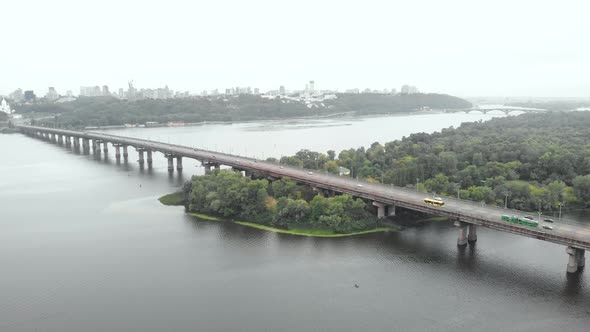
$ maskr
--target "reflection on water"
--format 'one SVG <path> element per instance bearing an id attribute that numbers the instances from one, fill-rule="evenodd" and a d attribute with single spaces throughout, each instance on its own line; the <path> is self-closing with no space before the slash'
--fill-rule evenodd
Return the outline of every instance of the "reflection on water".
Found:
<path id="1" fill-rule="evenodd" d="M 456 247 L 457 230 L 451 223 L 434 222 L 396 232 L 365 235 L 347 238 L 311 238 L 272 233 L 228 223 L 204 221 L 184 214 L 182 207 L 166 207 L 159 204 L 157 197 L 177 189 L 193 174 L 203 173 L 196 162 L 185 160 L 183 173 L 168 173 L 166 159 L 155 155 L 153 168 L 137 166 L 135 152 L 130 150 L 129 162 L 115 160 L 113 150 L 108 158 L 71 152 L 67 149 L 19 135 L 0 136 L 0 147 L 7 157 L 0 162 L 0 195 L 2 214 L 0 221 L 0 267 L 0 331 L 137 331 L 191 331 L 332 330 L 337 331 L 382 330 L 498 330 L 585 331 L 590 321 L 590 296 L 587 271 L 570 276 L 565 273 L 567 258 L 564 247 L 485 229 L 478 230 L 478 243 L 461 248 Z M 210 126 L 159 131 L 175 142 L 203 140 Z M 219 145 L 245 133 L 242 127 L 230 125 L 217 137 Z M 263 140 L 268 136 L 234 141 L 234 147 Z M 291 133 L 273 132 L 277 142 L 284 142 Z M 365 119 L 347 127 L 368 130 Z M 300 140 L 315 140 L 321 132 L 312 132 L 312 136 L 302 136 Z"/>

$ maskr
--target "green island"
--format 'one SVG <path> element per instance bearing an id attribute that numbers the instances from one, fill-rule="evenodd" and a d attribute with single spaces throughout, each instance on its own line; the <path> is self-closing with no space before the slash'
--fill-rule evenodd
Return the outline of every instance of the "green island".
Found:
<path id="1" fill-rule="evenodd" d="M 183 186 L 182 191 L 163 196 L 159 199 L 162 204 L 176 206 L 184 206 L 188 214 L 200 219 L 212 221 L 227 221 L 244 226 L 280 233 L 303 236 L 326 237 L 340 237 L 398 230 L 393 226 L 383 226 L 370 211 L 371 207 L 360 199 L 354 199 L 349 195 L 340 195 L 332 197 L 317 195 L 307 186 L 299 185 L 286 177 L 272 182 L 244 177 L 239 173 L 225 170 L 216 170 L 202 176 L 195 176 Z"/>
<path id="2" fill-rule="evenodd" d="M 378 182 L 415 189 L 423 192 L 454 197 L 527 211 L 541 211 L 545 213 L 556 213 L 560 209 L 584 209 L 590 207 L 590 112 L 555 112 L 504 117 L 482 122 L 464 123 L 457 128 L 448 128 L 432 134 L 418 133 L 383 144 L 376 142 L 367 148 L 362 147 L 324 153 L 302 150 L 292 156 L 286 156 L 278 160 L 269 157 L 270 161 L 338 174 L 341 166 L 350 170 L 349 176 L 371 182 Z"/>
<path id="3" fill-rule="evenodd" d="M 164 124 L 170 122 L 199 123 L 207 121 L 218 121 L 223 122 L 280 119 L 308 117 L 323 117 L 338 114 L 371 115 L 376 114 L 394 114 L 409 113 L 424 110 L 464 109 L 472 106 L 470 102 L 457 97 L 441 94 L 351 94 L 338 93 L 329 98 L 306 101 L 294 96 L 268 98 L 258 95 L 211 96 L 173 99 L 148 99 L 131 101 L 110 97 L 80 97 L 73 101 L 60 103 L 41 101 L 31 104 L 14 104 L 16 112 L 24 116 L 33 118 L 33 124 L 66 128 L 83 128 L 87 126 L 119 126 L 127 124 L 145 124 L 149 122 Z"/>

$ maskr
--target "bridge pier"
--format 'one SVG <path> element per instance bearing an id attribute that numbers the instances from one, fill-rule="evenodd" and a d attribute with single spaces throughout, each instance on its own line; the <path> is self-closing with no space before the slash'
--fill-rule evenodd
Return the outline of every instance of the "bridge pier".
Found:
<path id="1" fill-rule="evenodd" d="M 90 148 L 90 143 L 88 138 L 83 138 L 82 141 L 83 149 L 85 153 L 89 152 Z"/>
<path id="2" fill-rule="evenodd" d="M 151 168 L 153 164 L 153 159 L 152 152 L 151 150 L 147 150 L 147 159 L 148 167 L 150 167 Z"/>
<path id="3" fill-rule="evenodd" d="M 123 146 L 123 155 L 124 159 L 127 159 L 128 157 L 128 146 Z"/>
<path id="4" fill-rule="evenodd" d="M 466 223 L 462 222 L 458 222 L 459 230 L 459 231 L 457 242 L 458 247 L 459 246 L 463 246 L 467 244 L 468 243 L 467 230 L 468 228 Z"/>
<path id="5" fill-rule="evenodd" d="M 383 219 L 385 216 L 385 211 L 386 205 L 382 203 L 374 201 L 373 203 L 372 201 L 372 205 L 377 207 L 377 215 L 378 219 Z"/>
<path id="6" fill-rule="evenodd" d="M 144 151 L 145 150 L 141 149 L 136 150 L 138 151 L 138 161 L 141 167 L 142 165 L 143 167 L 144 161 Z"/>
<path id="7" fill-rule="evenodd" d="M 572 247 L 567 247 L 565 252 L 569 255 L 568 259 L 567 270 L 568 273 L 574 273 L 578 271 L 578 269 L 585 266 L 585 250 Z"/>
<path id="8" fill-rule="evenodd" d="M 103 150 L 105 154 L 105 156 L 108 152 L 108 142 L 104 141 L 103 144 Z"/>
<path id="9" fill-rule="evenodd" d="M 388 205 L 387 208 L 387 215 L 390 216 L 396 216 L 396 206 L 394 205 Z"/>
<path id="10" fill-rule="evenodd" d="M 96 154 L 100 154 L 101 150 L 100 147 L 100 143 L 102 143 L 98 140 L 93 140 L 93 152 Z"/>
<path id="11" fill-rule="evenodd" d="M 57 139 L 59 145 L 63 145 L 64 143 L 64 136 L 60 134 Z"/>
<path id="12" fill-rule="evenodd" d="M 121 156 L 120 149 L 121 145 L 119 144 L 113 144 L 115 149 L 115 156 L 117 160 L 120 160 Z"/>
<path id="13" fill-rule="evenodd" d="M 64 136 L 65 138 L 65 146 L 67 147 L 71 147 L 71 137 L 69 136 Z"/>
<path id="14" fill-rule="evenodd" d="M 477 225 L 473 224 L 469 224 L 469 231 L 468 238 L 468 242 L 472 243 L 477 241 Z"/>
<path id="15" fill-rule="evenodd" d="M 182 157 L 180 156 L 178 156 L 176 157 L 177 161 L 177 171 L 182 171 L 183 167 L 182 162 Z"/>
<path id="16" fill-rule="evenodd" d="M 172 155 L 167 155 L 168 163 L 168 170 L 169 172 L 173 172 L 174 170 L 174 156 Z"/>

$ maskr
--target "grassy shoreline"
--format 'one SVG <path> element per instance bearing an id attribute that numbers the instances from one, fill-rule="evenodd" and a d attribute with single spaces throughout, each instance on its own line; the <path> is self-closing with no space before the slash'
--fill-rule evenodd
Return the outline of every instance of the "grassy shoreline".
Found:
<path id="1" fill-rule="evenodd" d="M 188 212 L 188 215 L 207 221 L 226 222 L 231 222 L 239 225 L 277 233 L 293 235 L 299 236 L 331 238 L 344 237 L 367 234 L 385 232 L 394 232 L 399 230 L 398 228 L 389 226 L 383 226 L 368 230 L 350 233 L 336 233 L 335 231 L 328 229 L 300 228 L 282 229 L 263 225 L 251 222 L 227 220 L 219 217 L 200 213 Z M 162 204 L 169 206 L 173 206 L 184 205 L 179 203 L 179 196 L 181 199 L 181 192 L 160 197 L 159 200 Z"/>

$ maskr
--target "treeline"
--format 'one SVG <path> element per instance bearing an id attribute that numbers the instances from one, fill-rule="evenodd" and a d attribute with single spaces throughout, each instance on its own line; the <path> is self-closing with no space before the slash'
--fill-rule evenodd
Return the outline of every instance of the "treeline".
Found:
<path id="1" fill-rule="evenodd" d="M 520 107 L 535 108 L 546 109 L 552 111 L 569 111 L 585 107 L 590 107 L 590 101 L 579 101 L 557 100 L 552 101 L 540 102 L 520 102 L 510 103 L 506 106 L 515 106 Z"/>
<path id="2" fill-rule="evenodd" d="M 327 229 L 340 233 L 347 233 L 376 228 L 377 220 L 367 209 L 366 203 L 360 199 L 354 199 L 349 195 L 342 195 L 326 198 L 320 195 L 315 195 L 309 187 L 297 185 L 294 181 L 284 178 L 270 183 L 266 180 L 254 180 L 235 172 L 217 170 L 202 176 L 193 176 L 192 180 L 184 185 L 183 192 L 188 212 L 193 212 L 216 215 L 225 218 L 233 218 L 281 228 L 297 227 Z"/>
<path id="3" fill-rule="evenodd" d="M 223 96 L 176 99 L 127 101 L 109 97 L 81 97 L 74 101 L 65 103 L 45 103 L 29 105 L 16 105 L 16 111 L 22 113 L 59 114 L 39 121 L 38 124 L 70 128 L 78 128 L 88 126 L 101 126 L 131 124 L 150 122 L 182 122 L 195 123 L 205 121 L 236 121 L 316 116 L 347 112 L 356 112 L 360 114 L 373 114 L 411 112 L 426 107 L 441 109 L 470 107 L 470 103 L 462 99 L 446 95 L 434 94 L 392 95 L 367 94 L 340 94 L 337 99 L 326 100 L 311 107 L 302 102 L 278 98 L 270 99 L 255 95 Z"/>
<path id="4" fill-rule="evenodd" d="M 427 108 L 434 109 L 462 109 L 471 107 L 472 103 L 460 98 L 443 94 L 400 94 L 396 95 L 386 94 L 339 94 L 337 99 L 325 101 L 325 104 L 342 112 L 354 111 L 360 114 L 389 114 L 419 110 Z"/>
<path id="5" fill-rule="evenodd" d="M 465 123 L 456 129 L 452 127 L 433 134 L 418 133 L 384 144 L 374 143 L 368 148 L 348 149 L 340 152 L 330 151 L 326 154 L 303 150 L 292 156 L 281 158 L 280 163 L 338 173 L 340 165 L 352 171 L 350 176 L 371 181 L 413 188 L 424 191 L 503 206 L 507 202 L 509 208 L 535 211 L 539 209 L 550 211 L 558 209 L 560 205 L 567 208 L 587 208 L 590 201 L 590 112 L 559 112 L 540 114 L 525 114 L 515 117 L 498 118 L 485 122 Z"/>

